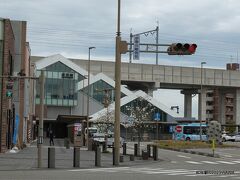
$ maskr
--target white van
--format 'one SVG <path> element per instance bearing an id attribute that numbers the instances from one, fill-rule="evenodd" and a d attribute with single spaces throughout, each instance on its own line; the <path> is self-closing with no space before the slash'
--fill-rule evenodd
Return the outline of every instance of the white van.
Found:
<path id="1" fill-rule="evenodd" d="M 98 133 L 96 132 L 98 131 L 96 127 L 89 127 L 88 130 L 88 137 L 92 137 L 94 133 Z M 87 136 L 87 128 L 85 128 L 84 134 L 85 136 L 85 140 Z"/>

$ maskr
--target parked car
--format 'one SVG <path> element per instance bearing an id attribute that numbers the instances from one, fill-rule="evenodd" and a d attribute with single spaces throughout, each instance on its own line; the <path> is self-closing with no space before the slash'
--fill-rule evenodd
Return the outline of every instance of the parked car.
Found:
<path id="1" fill-rule="evenodd" d="M 222 141 L 224 142 L 229 141 L 233 141 L 234 143 L 235 139 L 235 135 L 231 134 L 223 133 L 222 136 Z"/>
<path id="2" fill-rule="evenodd" d="M 103 144 L 105 141 L 105 134 L 103 133 L 94 133 L 92 137 L 94 142 L 96 142 L 100 144 Z"/>
<path id="3" fill-rule="evenodd" d="M 114 134 L 108 134 L 107 143 L 107 147 L 112 147 L 114 142 Z M 125 142 L 124 138 L 120 137 L 120 146 L 122 147 L 124 142 Z"/>
<path id="4" fill-rule="evenodd" d="M 238 141 L 239 143 L 240 139 L 240 133 L 237 133 L 235 136 L 235 141 Z"/>

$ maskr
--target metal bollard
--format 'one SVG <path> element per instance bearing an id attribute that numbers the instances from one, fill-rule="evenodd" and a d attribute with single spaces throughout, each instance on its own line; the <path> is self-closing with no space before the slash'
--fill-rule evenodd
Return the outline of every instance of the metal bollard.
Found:
<path id="1" fill-rule="evenodd" d="M 113 145 L 112 150 L 113 161 L 113 165 L 115 165 L 115 147 Z"/>
<path id="2" fill-rule="evenodd" d="M 134 144 L 134 156 L 138 156 L 138 144 Z"/>
<path id="3" fill-rule="evenodd" d="M 55 148 L 53 147 L 49 147 L 48 150 L 48 168 L 55 168 Z"/>
<path id="4" fill-rule="evenodd" d="M 103 142 L 102 147 L 102 152 L 107 152 L 107 143 L 105 142 Z"/>
<path id="5" fill-rule="evenodd" d="M 73 160 L 73 167 L 80 167 L 80 148 L 78 147 L 74 147 Z"/>
<path id="6" fill-rule="evenodd" d="M 65 138 L 64 140 L 64 144 L 67 150 L 68 149 L 70 148 L 70 143 L 68 138 Z"/>
<path id="7" fill-rule="evenodd" d="M 124 156 L 122 155 L 120 155 L 120 162 L 124 162 Z"/>
<path id="8" fill-rule="evenodd" d="M 147 146 L 148 157 L 151 157 L 151 145 L 149 143 Z"/>
<path id="9" fill-rule="evenodd" d="M 125 152 L 127 152 L 127 148 L 126 143 L 123 143 L 123 155 L 124 155 L 128 154 Z"/>
<path id="10" fill-rule="evenodd" d="M 130 155 L 130 161 L 134 161 L 134 155 Z"/>
<path id="11" fill-rule="evenodd" d="M 155 161 L 158 160 L 158 149 L 156 145 L 153 145 L 153 158 Z"/>
<path id="12" fill-rule="evenodd" d="M 95 166 L 100 167 L 101 165 L 101 147 L 97 146 L 95 152 Z"/>
<path id="13" fill-rule="evenodd" d="M 144 150 L 142 150 L 142 159 L 144 160 L 148 160 L 148 151 Z"/>

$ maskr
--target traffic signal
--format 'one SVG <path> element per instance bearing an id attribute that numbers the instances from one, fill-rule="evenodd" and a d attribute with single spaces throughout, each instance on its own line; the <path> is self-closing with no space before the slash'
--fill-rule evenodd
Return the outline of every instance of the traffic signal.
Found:
<path id="1" fill-rule="evenodd" d="M 6 93 L 6 97 L 11 98 L 13 94 L 12 91 L 7 91 Z"/>
<path id="2" fill-rule="evenodd" d="M 186 44 L 178 43 L 174 43 L 170 45 L 167 50 L 168 55 L 191 55 L 195 53 L 197 46 L 196 44 L 192 44 L 184 43 Z"/>

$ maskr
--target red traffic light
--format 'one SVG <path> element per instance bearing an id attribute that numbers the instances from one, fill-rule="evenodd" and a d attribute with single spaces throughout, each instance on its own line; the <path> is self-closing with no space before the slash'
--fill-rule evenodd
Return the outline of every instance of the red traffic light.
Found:
<path id="1" fill-rule="evenodd" d="M 195 53 L 197 46 L 196 44 L 192 44 L 184 43 L 186 44 L 178 43 L 174 43 L 170 45 L 167 50 L 169 56 L 170 55 L 191 55 Z"/>
<path id="2" fill-rule="evenodd" d="M 189 48 L 190 53 L 193 53 L 191 54 L 195 53 L 197 46 L 196 44 L 192 44 Z"/>

